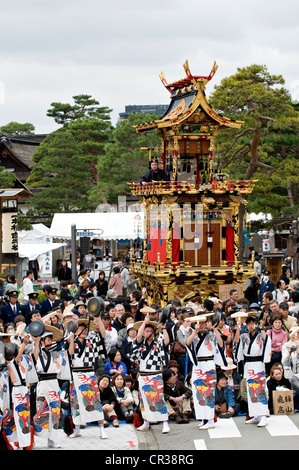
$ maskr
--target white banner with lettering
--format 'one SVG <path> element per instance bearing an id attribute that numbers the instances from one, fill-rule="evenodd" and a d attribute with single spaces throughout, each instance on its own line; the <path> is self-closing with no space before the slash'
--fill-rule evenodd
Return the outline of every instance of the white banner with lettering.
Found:
<path id="1" fill-rule="evenodd" d="M 2 215 L 2 253 L 7 254 L 13 254 L 18 255 L 18 237 L 17 226 L 18 224 L 17 219 L 18 215 L 17 212 L 3 212 Z"/>

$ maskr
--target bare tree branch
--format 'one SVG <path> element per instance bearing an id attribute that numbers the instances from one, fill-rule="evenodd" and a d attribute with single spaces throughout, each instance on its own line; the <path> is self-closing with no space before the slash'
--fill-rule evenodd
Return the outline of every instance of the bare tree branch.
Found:
<path id="1" fill-rule="evenodd" d="M 245 149 L 243 148 L 249 147 L 249 143 L 246 143 L 244 144 L 240 147 L 234 151 L 230 158 L 224 163 L 223 168 L 225 168 L 236 156 L 237 155 L 243 150 Z"/>
<path id="2" fill-rule="evenodd" d="M 276 168 L 273 167 L 267 164 L 261 162 L 257 162 L 257 166 L 261 168 L 268 169 L 270 173 L 271 171 L 271 173 L 277 170 L 276 169 Z"/>
<path id="3" fill-rule="evenodd" d="M 261 120 L 265 120 L 273 122 L 275 121 L 275 119 L 267 116 L 260 115 L 259 117 Z"/>

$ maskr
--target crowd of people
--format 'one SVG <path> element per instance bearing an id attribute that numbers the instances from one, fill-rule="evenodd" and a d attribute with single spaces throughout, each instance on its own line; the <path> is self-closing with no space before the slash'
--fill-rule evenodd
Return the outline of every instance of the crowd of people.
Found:
<path id="1" fill-rule="evenodd" d="M 106 427 L 121 427 L 122 422 L 132 423 L 139 432 L 147 431 L 153 424 L 162 423 L 162 433 L 170 433 L 169 420 L 182 424 L 195 420 L 201 430 L 215 427 L 216 420 L 244 414 L 246 423 L 256 423 L 258 427 L 267 426 L 267 418 L 273 411 L 273 391 L 283 388 L 293 391 L 295 409 L 299 409 L 299 322 L 298 317 L 299 283 L 298 276 L 284 279 L 275 290 L 269 281 L 270 273 L 265 270 L 262 275 L 253 277 L 242 299 L 234 288 L 225 302 L 213 296 L 204 299 L 197 293 L 185 300 L 173 299 L 165 306 L 151 302 L 145 287 L 140 286 L 137 277 L 119 260 L 108 280 L 103 270 L 95 280 L 89 268 L 81 269 L 77 279 L 66 278 L 66 264 L 62 265 L 58 289 L 46 284 L 43 290 L 44 299 L 39 302 L 39 293 L 33 290 L 32 272 L 28 271 L 20 291 L 14 277 L 9 275 L 4 286 L 0 314 L 0 400 L 1 446 L 29 449 L 34 445 L 34 436 L 45 438 L 49 447 L 58 447 L 57 430 L 62 427 L 69 438 L 81 437 L 87 423 L 98 422 L 100 439 L 107 439 Z M 99 302 L 96 314 L 89 307 L 94 297 Z"/>

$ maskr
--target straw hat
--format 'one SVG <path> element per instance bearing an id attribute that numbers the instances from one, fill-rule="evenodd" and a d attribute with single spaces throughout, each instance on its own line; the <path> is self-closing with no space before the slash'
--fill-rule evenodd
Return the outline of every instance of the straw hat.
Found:
<path id="1" fill-rule="evenodd" d="M 204 315 L 206 317 L 214 316 L 216 313 L 217 312 L 204 312 L 203 316 Z"/>
<path id="2" fill-rule="evenodd" d="M 142 321 L 138 321 L 133 324 L 133 328 L 138 331 L 141 326 L 144 322 Z M 148 326 L 152 326 L 155 330 L 156 326 L 157 328 L 158 322 L 154 321 L 150 321 L 145 325 Z M 156 330 L 157 333 L 161 331 L 162 329 L 161 325 L 160 324 Z"/>
<path id="3" fill-rule="evenodd" d="M 24 332 L 27 326 L 25 322 L 23 322 L 19 324 L 16 330 L 16 335 L 17 335 L 21 336 Z"/>
<path id="4" fill-rule="evenodd" d="M 257 311 L 249 311 L 245 312 L 237 312 L 234 314 L 231 315 L 232 318 L 232 315 L 235 315 L 237 317 L 245 317 L 243 318 L 252 317 L 256 317 L 258 313 Z"/>
<path id="5" fill-rule="evenodd" d="M 202 307 L 192 302 L 188 302 L 186 305 L 186 308 L 191 309 L 192 309 L 195 315 L 199 313 L 201 310 L 202 312 Z"/>
<path id="6" fill-rule="evenodd" d="M 198 316 L 194 316 L 186 318 L 185 320 L 190 320 L 190 321 L 195 323 L 200 322 L 206 322 L 207 320 L 207 319 L 206 315 L 196 315 Z"/>
<path id="7" fill-rule="evenodd" d="M 157 311 L 157 310 L 149 306 L 146 306 L 142 308 L 139 310 L 143 313 L 156 313 Z"/>
<path id="8" fill-rule="evenodd" d="M 62 331 L 55 327 L 48 325 L 46 325 L 45 328 L 45 333 L 40 337 L 43 338 L 47 336 L 52 335 L 54 343 L 55 342 L 59 342 L 62 338 L 63 334 Z"/>
<path id="9" fill-rule="evenodd" d="M 74 314 L 74 312 L 72 311 L 75 307 L 75 304 L 73 303 L 68 304 L 65 308 L 64 308 L 62 317 L 65 318 L 65 316 Z"/>
<path id="10" fill-rule="evenodd" d="M 68 317 L 72 317 L 77 316 L 76 313 L 75 313 L 71 311 L 66 311 L 68 312 L 64 312 L 62 316 L 62 318 L 65 322 L 65 318 Z"/>
<path id="11" fill-rule="evenodd" d="M 92 331 L 98 329 L 98 326 L 96 322 L 91 320 L 91 321 L 87 318 L 78 318 L 80 319 L 76 320 L 78 327 L 82 325 L 88 326 L 89 324 L 89 331 Z M 67 329 L 67 324 L 68 326 L 69 321 L 65 323 L 64 327 Z"/>
<path id="12" fill-rule="evenodd" d="M 246 312 L 238 312 L 231 314 L 230 317 L 233 318 L 246 318 L 248 317 L 248 313 Z"/>
<path id="13" fill-rule="evenodd" d="M 50 312 L 41 318 L 41 321 L 45 322 L 43 321 L 47 320 L 56 315 L 56 312 L 54 311 L 52 311 Z"/>

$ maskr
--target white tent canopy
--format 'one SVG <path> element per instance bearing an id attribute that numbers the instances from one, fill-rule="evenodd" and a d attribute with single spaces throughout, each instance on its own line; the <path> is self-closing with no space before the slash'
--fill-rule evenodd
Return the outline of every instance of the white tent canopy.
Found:
<path id="1" fill-rule="evenodd" d="M 85 231 L 92 232 L 94 238 L 98 237 L 108 240 L 133 240 L 137 238 L 143 238 L 144 228 L 144 212 L 111 212 L 107 213 L 64 213 L 54 214 L 53 220 L 50 228 L 49 235 L 56 238 L 71 239 L 72 224 L 76 226 L 76 231 L 81 232 Z"/>
<path id="2" fill-rule="evenodd" d="M 49 228 L 43 224 L 39 223 L 40 224 L 33 224 L 31 230 L 23 230 L 18 232 L 18 238 L 19 242 L 24 243 L 39 243 L 39 241 L 43 240 L 45 236 L 48 236 L 49 232 Z"/>
<path id="3" fill-rule="evenodd" d="M 67 245 L 64 243 L 33 243 L 27 244 L 19 243 L 18 246 L 18 253 L 19 257 L 24 258 L 28 258 L 30 261 L 35 260 L 41 255 L 59 248 Z"/>
<path id="4" fill-rule="evenodd" d="M 32 230 L 23 230 L 18 232 L 18 253 L 19 257 L 24 258 L 28 258 L 30 261 L 35 260 L 41 255 L 59 248 L 66 245 L 65 243 L 53 243 L 52 238 L 49 233 L 50 229 L 42 224 L 35 224 L 32 226 Z M 45 243 L 45 241 L 49 236 L 49 241 Z"/>

